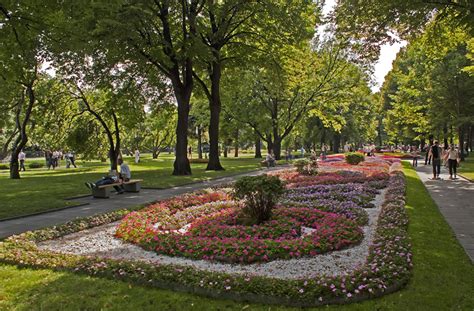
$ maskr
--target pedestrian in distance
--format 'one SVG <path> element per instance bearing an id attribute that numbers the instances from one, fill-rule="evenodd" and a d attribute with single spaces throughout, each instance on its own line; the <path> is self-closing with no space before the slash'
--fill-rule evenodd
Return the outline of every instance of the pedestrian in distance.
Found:
<path id="1" fill-rule="evenodd" d="M 457 179 L 457 168 L 459 164 L 460 160 L 460 153 L 458 147 L 453 144 L 451 144 L 446 153 L 446 159 L 448 163 L 449 172 L 450 176 L 449 178 L 450 180 L 455 179 Z"/>
<path id="2" fill-rule="evenodd" d="M 26 155 L 25 154 L 23 151 L 24 150 L 21 150 L 18 156 L 19 163 L 20 167 L 19 169 L 24 171 L 26 171 L 25 167 L 24 163 L 25 164 Z"/>
<path id="3" fill-rule="evenodd" d="M 411 153 L 412 159 L 412 165 L 413 167 L 417 167 L 419 154 L 418 151 L 417 147 L 413 145 Z"/>
<path id="4" fill-rule="evenodd" d="M 136 149 L 135 152 L 135 162 L 137 165 L 140 161 L 140 153 L 138 149 Z"/>
<path id="5" fill-rule="evenodd" d="M 440 179 L 441 160 L 443 151 L 441 147 L 439 145 L 438 141 L 434 141 L 433 145 L 430 147 L 430 151 L 432 160 L 433 174 L 433 180 L 436 180 Z"/>

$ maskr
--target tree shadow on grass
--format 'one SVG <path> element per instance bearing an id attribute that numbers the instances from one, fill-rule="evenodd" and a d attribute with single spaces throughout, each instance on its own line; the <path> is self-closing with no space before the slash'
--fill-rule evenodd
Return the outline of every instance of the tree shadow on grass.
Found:
<path id="1" fill-rule="evenodd" d="M 47 270 L 17 269 L 19 282 L 25 282 L 24 286 L 17 289 L 7 304 L 0 302 L 0 308 L 20 310 L 192 310 L 242 310 L 247 304 L 224 300 L 210 299 L 191 294 L 174 292 L 169 290 L 150 288 L 129 284 L 125 282 L 81 275 L 65 272 L 54 272 Z M 33 282 L 26 283 L 26 279 L 35 274 L 39 274 L 38 278 Z M 253 305 L 252 309 L 268 310 L 268 307 Z"/>

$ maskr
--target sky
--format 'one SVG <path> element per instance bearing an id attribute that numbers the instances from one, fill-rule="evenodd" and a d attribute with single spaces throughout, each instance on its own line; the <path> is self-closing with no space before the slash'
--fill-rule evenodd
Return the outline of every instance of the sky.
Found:
<path id="1" fill-rule="evenodd" d="M 386 74 L 390 71 L 392 67 L 392 63 L 396 56 L 399 50 L 406 45 L 406 41 L 397 42 L 392 45 L 386 44 L 382 45 L 380 55 L 378 60 L 374 66 L 374 72 L 372 78 L 374 84 L 371 88 L 372 92 L 377 92 L 383 84 Z M 336 3 L 336 0 L 326 0 L 323 10 L 323 14 L 326 15 L 332 11 Z"/>

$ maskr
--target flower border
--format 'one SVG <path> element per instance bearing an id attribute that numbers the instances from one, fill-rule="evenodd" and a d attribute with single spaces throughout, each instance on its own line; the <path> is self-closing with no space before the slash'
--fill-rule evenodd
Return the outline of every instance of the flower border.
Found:
<path id="1" fill-rule="evenodd" d="M 361 301 L 381 296 L 399 290 L 410 280 L 412 267 L 411 250 L 407 229 L 408 217 L 405 208 L 405 178 L 400 169 L 400 163 L 390 174 L 388 189 L 377 224 L 375 239 L 369 250 L 369 254 L 365 265 L 347 274 L 333 277 L 325 276 L 309 279 L 287 280 L 259 276 L 222 273 L 199 270 L 187 266 L 171 265 L 155 265 L 134 261 L 122 261 L 118 260 L 57 253 L 38 249 L 37 242 L 55 238 L 86 229 L 119 220 L 132 210 L 126 209 L 72 221 L 62 225 L 13 236 L 0 243 L 0 262 L 12 264 L 19 266 L 75 272 L 90 275 L 122 280 L 138 284 L 185 292 L 190 292 L 210 297 L 269 304 L 282 304 L 290 306 L 305 307 L 332 304 L 343 304 Z"/>

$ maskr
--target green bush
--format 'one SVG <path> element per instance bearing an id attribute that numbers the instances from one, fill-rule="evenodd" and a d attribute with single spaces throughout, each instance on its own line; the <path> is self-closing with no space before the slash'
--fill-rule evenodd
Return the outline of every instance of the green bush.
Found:
<path id="1" fill-rule="evenodd" d="M 32 169 L 37 168 L 41 168 L 45 165 L 42 163 L 37 162 L 33 162 L 29 164 L 28 163 L 28 167 Z"/>
<path id="2" fill-rule="evenodd" d="M 356 152 L 352 152 L 354 153 L 349 153 L 345 154 L 345 159 L 347 163 L 354 165 L 356 165 L 361 162 L 364 161 L 364 156 L 363 154 Z"/>
<path id="3" fill-rule="evenodd" d="M 0 170 L 9 170 L 9 166 L 6 164 L 0 164 Z"/>
<path id="4" fill-rule="evenodd" d="M 259 175 L 261 176 L 253 176 L 243 177 L 236 181 L 234 188 L 234 197 L 238 199 L 242 199 L 245 201 L 244 206 L 242 211 L 244 215 L 254 220 L 256 224 L 260 224 L 271 217 L 274 206 L 284 189 L 282 181 L 276 176 Z"/>
<path id="5" fill-rule="evenodd" d="M 318 165 L 316 160 L 300 159 L 301 160 L 296 160 L 293 164 L 296 168 L 298 173 L 305 175 L 316 175 L 317 173 Z"/>

